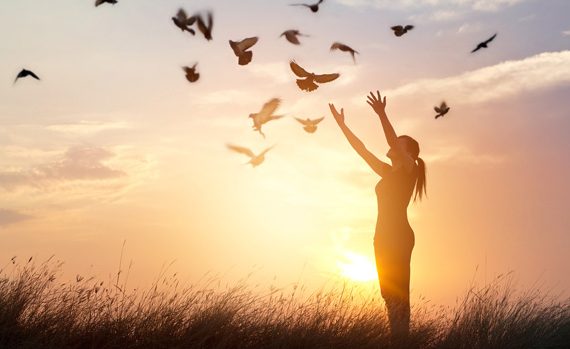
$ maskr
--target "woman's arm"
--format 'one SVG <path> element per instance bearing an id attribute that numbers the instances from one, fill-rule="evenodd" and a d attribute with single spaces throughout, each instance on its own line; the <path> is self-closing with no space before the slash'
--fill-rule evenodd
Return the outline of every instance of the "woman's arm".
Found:
<path id="1" fill-rule="evenodd" d="M 385 109 L 387 104 L 385 95 L 383 100 L 378 90 L 376 96 L 371 91 L 367 102 L 373 109 L 379 117 L 382 125 L 387 142 L 391 149 L 398 153 L 403 160 L 404 161 L 404 165 L 407 169 L 411 169 L 413 166 L 415 161 L 411 157 L 403 145 L 397 141 L 398 136 L 395 131 L 386 114 Z"/>
<path id="2" fill-rule="evenodd" d="M 344 121 L 344 112 L 342 107 L 340 113 L 338 112 L 333 104 L 329 104 L 330 109 L 332 114 L 334 118 L 337 122 L 343 133 L 353 148 L 366 162 L 377 174 L 383 177 L 391 170 L 391 166 L 375 157 L 371 152 L 367 150 L 362 141 L 356 137 L 352 131 L 347 127 Z"/>

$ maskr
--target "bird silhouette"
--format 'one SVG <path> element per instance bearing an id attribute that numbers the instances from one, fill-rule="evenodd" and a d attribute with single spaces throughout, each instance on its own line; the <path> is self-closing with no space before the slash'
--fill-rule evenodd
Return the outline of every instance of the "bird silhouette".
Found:
<path id="1" fill-rule="evenodd" d="M 246 65 L 250 63 L 252 59 L 253 55 L 253 51 L 248 51 L 251 47 L 257 43 L 259 37 L 250 37 L 238 42 L 230 40 L 229 41 L 230 46 L 235 54 L 238 58 L 238 65 Z"/>
<path id="2" fill-rule="evenodd" d="M 297 64 L 296 62 L 290 60 L 290 67 L 295 75 L 303 79 L 297 79 L 296 82 L 299 88 L 302 90 L 309 92 L 316 90 L 319 87 L 316 83 L 320 84 L 330 82 L 338 78 L 341 75 L 337 73 L 329 74 L 323 74 L 319 75 L 312 73 L 308 72 Z"/>
<path id="3" fill-rule="evenodd" d="M 324 117 L 312 120 L 308 118 L 306 119 L 295 118 L 298 122 L 305 126 L 303 128 L 306 132 L 310 133 L 314 133 L 317 129 L 317 124 L 324 120 Z"/>
<path id="4" fill-rule="evenodd" d="M 494 40 L 497 35 L 497 33 L 494 34 L 494 35 L 485 41 L 478 44 L 476 48 L 471 51 L 471 53 L 473 53 L 483 48 L 488 48 L 488 46 L 487 46 L 490 42 Z"/>
<path id="5" fill-rule="evenodd" d="M 40 80 L 40 78 L 33 72 L 29 70 L 23 69 L 17 74 L 17 76 L 14 81 L 14 85 L 18 80 L 18 79 L 23 78 L 30 76 L 36 79 L 36 80 Z"/>
<path id="6" fill-rule="evenodd" d="M 304 6 L 308 8 L 314 13 L 318 12 L 319 8 L 319 5 L 325 0 L 319 0 L 317 3 L 313 4 L 306 4 L 302 3 L 290 4 L 290 6 Z"/>
<path id="7" fill-rule="evenodd" d="M 187 31 L 193 35 L 195 35 L 195 30 L 189 27 L 196 21 L 196 17 L 194 16 L 189 17 L 183 9 L 179 9 L 178 13 L 177 13 L 176 17 L 172 17 L 172 20 L 177 27 L 181 29 L 182 32 Z"/>
<path id="8" fill-rule="evenodd" d="M 286 30 L 279 36 L 285 36 L 286 40 L 293 44 L 298 45 L 300 45 L 300 42 L 298 36 L 303 36 L 308 37 L 309 35 L 302 34 L 299 30 Z"/>
<path id="9" fill-rule="evenodd" d="M 273 114 L 281 104 L 281 100 L 277 98 L 274 98 L 269 101 L 265 103 L 259 113 L 254 113 L 249 115 L 253 122 L 252 128 L 256 131 L 258 131 L 265 139 L 265 135 L 262 131 L 262 126 L 270 121 L 279 119 L 283 117 L 283 115 L 273 115 Z"/>
<path id="10" fill-rule="evenodd" d="M 196 71 L 197 63 L 196 63 L 191 67 L 186 66 L 182 68 L 185 71 L 186 75 L 185 75 L 187 80 L 192 83 L 197 81 L 201 75 Z"/>
<path id="11" fill-rule="evenodd" d="M 250 157 L 250 161 L 245 164 L 250 164 L 253 166 L 251 167 L 256 167 L 262 163 L 264 162 L 266 153 L 274 147 L 272 146 L 270 147 L 265 149 L 264 151 L 257 155 L 253 153 L 250 149 L 245 147 L 230 144 L 225 145 L 231 150 L 236 152 L 242 154 L 246 155 Z"/>
<path id="12" fill-rule="evenodd" d="M 197 19 L 197 25 L 198 29 L 204 36 L 208 41 L 212 40 L 213 19 L 213 15 L 210 11 L 207 14 L 207 25 L 203 18 L 201 14 L 196 14 L 195 16 Z"/>
<path id="13" fill-rule="evenodd" d="M 118 3 L 118 1 L 116 0 L 96 0 L 95 3 L 95 7 L 97 7 L 102 4 L 106 3 L 113 4 L 113 5 Z"/>
<path id="14" fill-rule="evenodd" d="M 435 119 L 436 119 L 443 116 L 447 114 L 450 109 L 450 106 L 449 108 L 444 100 L 440 105 L 439 107 L 435 106 L 434 109 L 437 114 L 435 117 Z"/>
<path id="15" fill-rule="evenodd" d="M 399 25 L 395 26 L 392 26 L 391 28 L 396 36 L 399 37 L 403 35 L 414 28 L 414 26 L 413 25 L 409 25 L 401 26 L 403 25 Z"/>
<path id="16" fill-rule="evenodd" d="M 330 49 L 331 51 L 338 50 L 345 52 L 349 52 L 351 55 L 354 63 L 355 61 L 355 54 L 359 54 L 359 52 L 344 44 L 338 42 L 334 42 L 331 46 Z"/>

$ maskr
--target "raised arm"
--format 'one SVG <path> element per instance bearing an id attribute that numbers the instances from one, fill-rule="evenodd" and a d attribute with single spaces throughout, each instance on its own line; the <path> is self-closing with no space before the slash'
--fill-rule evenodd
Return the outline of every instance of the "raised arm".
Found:
<path id="1" fill-rule="evenodd" d="M 383 100 L 378 90 L 376 95 L 371 91 L 367 102 L 370 105 L 379 117 L 387 142 L 391 149 L 398 153 L 403 161 L 404 166 L 410 170 L 413 166 L 415 161 L 411 157 L 403 145 L 398 141 L 398 137 L 386 114 L 385 109 L 387 104 L 385 95 Z"/>
<path id="2" fill-rule="evenodd" d="M 341 129 L 343 133 L 353 148 L 366 162 L 377 174 L 383 177 L 391 170 L 391 166 L 388 164 L 380 160 L 375 156 L 366 148 L 361 140 L 357 137 L 354 134 L 346 125 L 344 121 L 344 112 L 341 107 L 340 113 L 338 112 L 333 104 L 329 104 L 330 109 L 333 116 L 336 121 Z"/>

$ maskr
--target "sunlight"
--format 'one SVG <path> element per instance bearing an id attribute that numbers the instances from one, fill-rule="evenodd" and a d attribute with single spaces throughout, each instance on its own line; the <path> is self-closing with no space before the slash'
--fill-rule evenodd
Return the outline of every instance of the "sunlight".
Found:
<path id="1" fill-rule="evenodd" d="M 375 280 L 377 277 L 376 269 L 374 261 L 367 257 L 353 252 L 345 252 L 343 256 L 344 261 L 338 261 L 337 264 L 341 275 L 353 281 L 362 282 L 367 282 Z"/>

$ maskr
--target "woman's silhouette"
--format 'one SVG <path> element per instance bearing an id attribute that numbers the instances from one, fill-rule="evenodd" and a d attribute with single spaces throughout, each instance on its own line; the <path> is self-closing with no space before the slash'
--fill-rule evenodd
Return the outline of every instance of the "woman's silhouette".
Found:
<path id="1" fill-rule="evenodd" d="M 387 154 L 392 163 L 391 165 L 380 160 L 370 152 L 345 124 L 343 108 L 338 112 L 333 104 L 329 104 L 332 114 L 351 145 L 356 151 L 381 178 L 375 189 L 377 195 L 378 213 L 374 239 L 374 246 L 377 269 L 382 296 L 385 301 L 388 312 L 392 335 L 398 337 L 405 336 L 409 333 L 410 310 L 409 294 L 411 253 L 414 246 L 414 233 L 408 221 L 407 214 L 407 208 L 415 188 L 414 200 L 425 193 L 425 164 L 419 156 L 419 145 L 413 138 L 404 135 L 398 137 L 389 121 L 385 111 L 386 105 L 386 97 L 382 99 L 378 90 L 376 96 L 371 92 L 367 102 L 374 110 L 380 119 L 386 139 L 390 148 Z"/>

